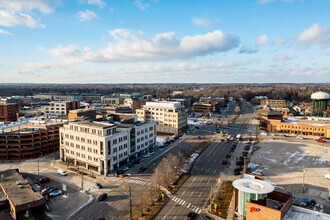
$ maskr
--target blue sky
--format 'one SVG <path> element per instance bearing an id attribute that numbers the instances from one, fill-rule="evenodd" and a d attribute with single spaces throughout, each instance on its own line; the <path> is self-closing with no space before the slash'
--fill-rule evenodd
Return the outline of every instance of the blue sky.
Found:
<path id="1" fill-rule="evenodd" d="M 297 83 L 330 82 L 330 1 L 326 0 L 182 0 L 77 0 L 0 0 L 0 74 L 2 83 L 26 82 L 31 83 L 242 83 Z"/>

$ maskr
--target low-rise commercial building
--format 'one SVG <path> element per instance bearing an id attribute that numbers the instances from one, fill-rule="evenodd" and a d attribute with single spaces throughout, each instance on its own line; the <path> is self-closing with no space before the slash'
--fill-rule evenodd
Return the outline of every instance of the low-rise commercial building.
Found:
<path id="1" fill-rule="evenodd" d="M 118 169 L 121 166 L 136 159 L 137 157 L 153 148 L 156 142 L 156 124 L 152 122 L 145 123 L 137 122 L 130 124 L 123 124 L 119 125 L 103 122 L 76 121 L 65 125 L 60 129 L 60 157 L 63 162 L 67 162 L 79 166 L 84 169 L 93 171 L 99 174 L 107 175 Z"/>
<path id="2" fill-rule="evenodd" d="M 82 109 L 70 110 L 68 114 L 68 120 L 76 120 L 81 119 L 88 120 L 86 119 L 92 120 L 92 121 L 96 119 L 96 110 L 86 108 L 88 109 Z"/>
<path id="3" fill-rule="evenodd" d="M 287 107 L 291 104 L 288 101 L 284 100 L 267 99 L 266 99 L 262 100 L 260 101 L 262 102 L 260 102 L 262 106 L 268 105 L 269 106 L 273 108 L 280 108 Z"/>
<path id="4" fill-rule="evenodd" d="M 0 185 L 1 189 L 5 195 L 6 199 L 7 199 L 10 210 L 11 216 L 12 214 L 13 219 L 23 219 L 26 213 L 30 218 L 30 213 L 36 210 L 39 212 L 43 209 L 43 205 L 46 204 L 46 199 L 38 192 L 34 192 L 31 188 L 25 181 L 24 179 L 18 171 L 19 170 L 11 169 L 0 172 Z"/>
<path id="5" fill-rule="evenodd" d="M 44 115 L 48 116 L 49 117 L 66 117 L 68 114 L 70 110 L 80 109 L 80 101 L 66 101 L 64 102 L 52 102 L 48 103 L 51 105 L 44 107 Z"/>
<path id="6" fill-rule="evenodd" d="M 0 104 L 0 122 L 4 122 L 17 121 L 19 111 L 17 103 L 7 103 L 5 104 Z"/>
<path id="7" fill-rule="evenodd" d="M 270 132 L 281 132 L 283 133 L 299 135 L 314 136 L 330 138 L 330 125 L 329 121 L 322 121 L 312 120 L 307 118 L 297 117 L 290 117 L 284 118 L 282 113 L 276 112 L 270 111 L 272 112 L 265 112 L 260 114 L 259 118 L 260 122 L 259 126 L 265 129 Z"/>
<path id="8" fill-rule="evenodd" d="M 42 100 L 51 101 L 81 101 L 82 99 L 82 95 L 78 94 L 69 95 L 61 94 L 44 94 L 40 93 L 42 94 L 37 94 L 36 97 Z"/>
<path id="9" fill-rule="evenodd" d="M 158 101 L 160 102 L 146 102 L 142 109 L 135 110 L 138 117 L 138 121 L 152 121 L 156 122 L 157 126 L 157 131 L 159 132 L 177 134 L 183 132 L 187 127 L 187 114 L 179 102 Z"/>
<path id="10" fill-rule="evenodd" d="M 23 160 L 27 159 L 36 158 L 57 151 L 59 146 L 59 128 L 67 121 L 57 120 L 28 120 L 30 121 L 19 122 L 12 124 L 0 126 L 0 160 Z"/>

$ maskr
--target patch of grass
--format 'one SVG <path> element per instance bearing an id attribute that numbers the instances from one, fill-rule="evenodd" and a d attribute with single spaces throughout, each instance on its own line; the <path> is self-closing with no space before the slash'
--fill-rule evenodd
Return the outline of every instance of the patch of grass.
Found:
<path id="1" fill-rule="evenodd" d="M 220 189 L 214 200 L 214 203 L 217 204 L 217 209 L 216 213 L 213 207 L 211 213 L 221 217 L 225 219 L 227 218 L 227 213 L 233 194 L 233 190 L 232 181 L 225 181 L 221 184 Z"/>
<path id="2" fill-rule="evenodd" d="M 165 194 L 163 201 L 161 198 L 161 196 L 159 197 L 159 201 L 155 202 L 154 204 L 150 206 L 149 211 L 144 209 L 142 213 L 141 210 L 139 206 L 133 209 L 132 213 L 133 217 L 134 220 L 137 219 L 141 218 L 145 220 L 152 220 L 166 203 L 169 199 Z"/>

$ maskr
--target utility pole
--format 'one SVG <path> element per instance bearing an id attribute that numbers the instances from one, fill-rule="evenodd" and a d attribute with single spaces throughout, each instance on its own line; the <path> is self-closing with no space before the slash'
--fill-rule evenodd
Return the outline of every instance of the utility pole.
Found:
<path id="1" fill-rule="evenodd" d="M 129 186 L 129 196 L 130 202 L 129 206 L 130 210 L 129 209 L 130 213 L 130 220 L 133 220 L 132 211 L 132 203 L 131 190 L 131 186 Z"/>
<path id="2" fill-rule="evenodd" d="M 302 193 L 306 192 L 305 191 L 305 174 L 306 170 L 304 166 L 303 169 L 303 175 L 302 188 Z"/>
<path id="3" fill-rule="evenodd" d="M 81 191 L 83 191 L 83 172 L 81 175 Z"/>

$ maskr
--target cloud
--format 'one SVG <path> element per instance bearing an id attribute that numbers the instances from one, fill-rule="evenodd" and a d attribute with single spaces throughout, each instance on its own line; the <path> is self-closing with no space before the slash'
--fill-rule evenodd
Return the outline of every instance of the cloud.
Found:
<path id="1" fill-rule="evenodd" d="M 284 40 L 278 40 L 274 43 L 277 45 L 283 45 L 287 43 L 287 40 L 283 39 Z"/>
<path id="2" fill-rule="evenodd" d="M 141 0 L 136 0 L 134 3 L 136 6 L 137 7 L 141 10 L 143 10 L 149 7 L 149 4 L 144 2 Z"/>
<path id="3" fill-rule="evenodd" d="M 49 14 L 53 12 L 53 6 L 62 3 L 58 0 L 30 0 L 26 1 L 22 0 L 0 0 L 0 26 L 10 27 L 19 26 L 26 26 L 31 28 L 35 28 L 39 27 L 44 28 L 45 26 L 38 21 L 35 16 L 35 11 L 39 11 L 44 14 Z"/>
<path id="4" fill-rule="evenodd" d="M 44 70 L 49 69 L 52 67 L 50 63 L 26 63 L 20 71 L 16 71 L 13 73 L 18 74 L 35 74 Z"/>
<path id="5" fill-rule="evenodd" d="M 6 30 L 0 28 L 0 34 L 13 35 L 13 34 Z"/>
<path id="6" fill-rule="evenodd" d="M 193 16 L 192 21 L 196 26 L 201 27 L 211 27 L 213 25 L 212 21 L 207 18 L 202 18 L 194 17 Z"/>
<path id="7" fill-rule="evenodd" d="M 242 46 L 238 52 L 238 53 L 245 54 L 243 53 L 250 54 L 257 53 L 258 51 L 258 49 L 256 48 L 249 47 L 243 46 L 243 48 Z"/>
<path id="8" fill-rule="evenodd" d="M 65 47 L 60 46 L 56 48 L 49 50 L 49 55 L 62 59 L 65 63 L 90 62 L 102 62 L 111 63 L 130 62 L 153 61 L 160 61 L 184 59 L 188 59 L 194 57 L 203 56 L 219 52 L 227 51 L 237 47 L 239 44 L 239 38 L 235 35 L 223 33 L 222 31 L 218 30 L 201 35 L 185 36 L 181 38 L 177 38 L 174 32 L 160 33 L 151 38 L 146 38 L 142 31 L 135 32 L 127 29 L 117 29 L 109 31 L 109 35 L 113 37 L 113 41 L 108 43 L 107 47 L 98 51 L 94 52 L 87 48 L 81 49 L 75 45 L 69 45 Z"/>
<path id="9" fill-rule="evenodd" d="M 287 61 L 291 59 L 291 58 L 284 54 L 280 54 L 276 55 L 273 59 L 273 60 L 278 61 Z"/>
<path id="10" fill-rule="evenodd" d="M 330 29 L 327 27 L 320 27 L 318 23 L 317 23 L 315 24 L 314 24 L 308 29 L 304 31 L 298 36 L 297 41 L 302 43 L 309 44 L 319 44 L 323 47 L 330 47 Z"/>
<path id="11" fill-rule="evenodd" d="M 257 41 L 256 41 L 258 45 L 262 45 L 268 43 L 269 39 L 268 39 L 267 35 L 260 35 L 257 39 Z"/>
<path id="12" fill-rule="evenodd" d="M 76 13 L 76 16 L 81 22 L 88 21 L 92 20 L 93 18 L 97 18 L 97 17 L 94 11 L 91 11 L 87 9 L 84 11 L 80 11 Z"/>
<path id="13" fill-rule="evenodd" d="M 79 3 L 82 4 L 94 5 L 100 7 L 98 8 L 103 8 L 107 5 L 106 2 L 105 2 L 101 0 L 79 0 Z"/>

